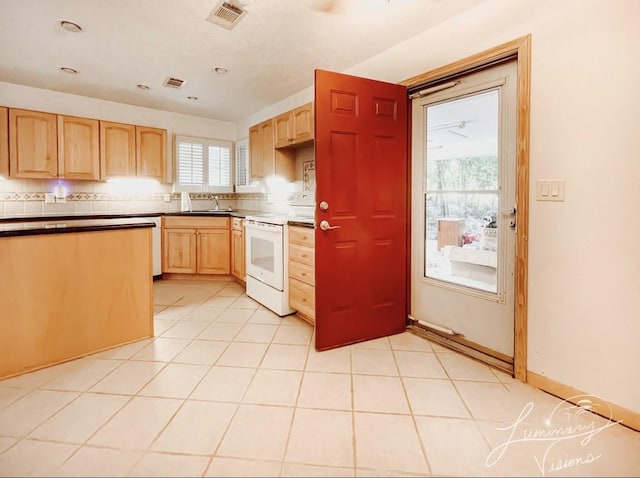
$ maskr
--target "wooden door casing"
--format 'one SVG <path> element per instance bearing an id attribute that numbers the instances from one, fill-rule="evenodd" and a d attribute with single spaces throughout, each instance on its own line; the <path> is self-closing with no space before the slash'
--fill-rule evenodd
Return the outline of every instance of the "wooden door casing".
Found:
<path id="1" fill-rule="evenodd" d="M 329 209 L 318 208 L 317 224 L 324 220 L 339 228 L 325 231 L 316 228 L 316 349 L 321 350 L 402 332 L 406 327 L 407 309 L 407 239 L 408 137 L 407 92 L 404 86 L 316 70 L 315 81 L 315 138 L 317 202 L 326 201 Z"/>

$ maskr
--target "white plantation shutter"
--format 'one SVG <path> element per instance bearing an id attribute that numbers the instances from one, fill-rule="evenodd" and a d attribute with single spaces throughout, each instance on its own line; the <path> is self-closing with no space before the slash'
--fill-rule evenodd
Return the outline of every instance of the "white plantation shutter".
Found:
<path id="1" fill-rule="evenodd" d="M 208 151 L 208 186 L 228 187 L 232 186 L 231 181 L 231 153 L 229 147 L 209 146 Z"/>
<path id="2" fill-rule="evenodd" d="M 177 146 L 178 176 L 178 183 L 182 185 L 192 186 L 201 185 L 203 181 L 204 171 L 203 145 L 195 143 L 180 141 Z"/>
<path id="3" fill-rule="evenodd" d="M 246 140 L 236 142 L 235 149 L 235 186 L 249 186 L 248 154 L 248 145 Z"/>
<path id="4" fill-rule="evenodd" d="M 177 174 L 176 183 L 176 191 L 203 192 L 233 192 L 233 186 L 232 143 L 228 141 L 222 141 L 204 138 L 198 138 L 182 136 L 176 136 L 175 143 L 176 170 Z"/>

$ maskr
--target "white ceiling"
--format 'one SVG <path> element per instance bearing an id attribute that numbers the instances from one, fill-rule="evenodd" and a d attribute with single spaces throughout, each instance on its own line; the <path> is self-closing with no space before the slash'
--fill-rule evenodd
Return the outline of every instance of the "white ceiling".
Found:
<path id="1" fill-rule="evenodd" d="M 246 4 L 247 13 L 231 31 L 205 20 L 219 0 L 0 0 L 0 81 L 9 82 L 163 110 L 229 121 L 237 121 L 312 85 L 314 68 L 342 71 L 481 2 L 477 0 L 234 0 Z M 170 75 L 187 81 L 180 90 L 161 86 Z M 84 30 L 73 34 L 60 27 L 62 19 L 79 24 Z M 222 65 L 231 71 L 225 75 L 218 75 L 211 70 Z M 72 75 L 59 71 L 62 66 L 77 69 L 80 74 Z M 137 83 L 151 86 L 147 92 L 136 88 Z M 187 96 L 198 96 L 198 101 L 188 101 Z M 326 11 L 333 2 L 334 9 Z"/>

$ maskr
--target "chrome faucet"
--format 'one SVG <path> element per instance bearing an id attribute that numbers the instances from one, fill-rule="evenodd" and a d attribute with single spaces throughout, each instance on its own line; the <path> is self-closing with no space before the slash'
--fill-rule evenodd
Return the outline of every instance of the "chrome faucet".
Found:
<path id="1" fill-rule="evenodd" d="M 213 196 L 212 199 L 213 203 L 214 201 L 215 207 L 214 205 L 214 210 L 219 210 L 219 200 L 218 196 Z"/>

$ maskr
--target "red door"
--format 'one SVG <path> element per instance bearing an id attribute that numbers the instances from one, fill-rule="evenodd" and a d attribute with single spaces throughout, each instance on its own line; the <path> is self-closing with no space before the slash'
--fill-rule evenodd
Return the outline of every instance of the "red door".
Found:
<path id="1" fill-rule="evenodd" d="M 407 259 L 407 190 L 408 186 L 407 125 L 407 92 L 405 87 L 316 69 L 315 76 L 315 142 L 317 219 L 316 238 L 316 349 L 322 350 L 401 332 L 406 327 Z M 322 230 L 323 225 L 334 228 Z"/>

